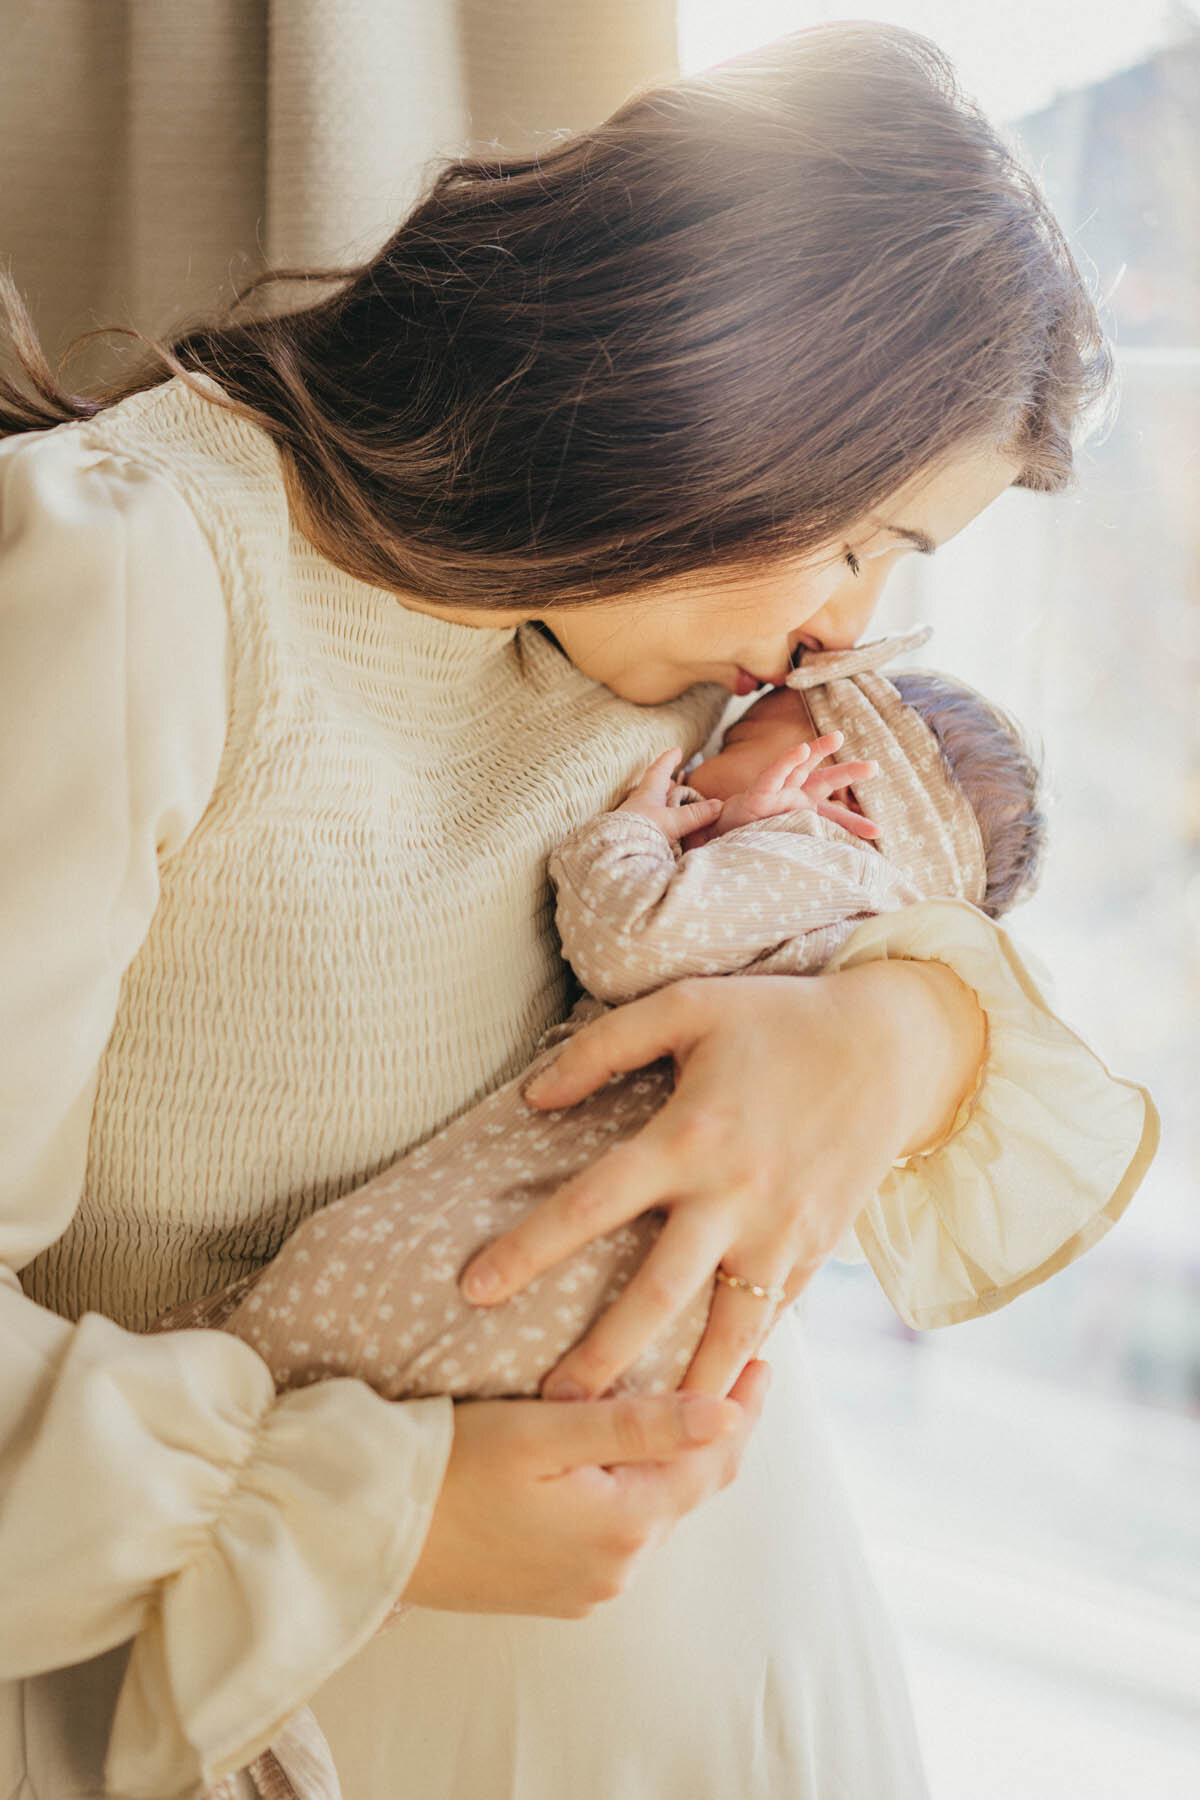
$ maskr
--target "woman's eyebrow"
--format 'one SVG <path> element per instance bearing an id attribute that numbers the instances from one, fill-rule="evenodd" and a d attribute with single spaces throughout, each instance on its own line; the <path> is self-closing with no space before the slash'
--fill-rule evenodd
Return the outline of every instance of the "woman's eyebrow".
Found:
<path id="1" fill-rule="evenodd" d="M 879 528 L 910 541 L 922 555 L 934 555 L 937 547 L 926 533 L 914 529 L 882 524 Z"/>

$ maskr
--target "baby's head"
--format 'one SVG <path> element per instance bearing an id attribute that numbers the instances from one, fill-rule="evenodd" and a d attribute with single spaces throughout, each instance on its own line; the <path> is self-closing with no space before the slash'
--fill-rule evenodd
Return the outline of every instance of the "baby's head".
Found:
<path id="1" fill-rule="evenodd" d="M 966 685 L 935 671 L 905 670 L 888 678 L 906 705 L 918 714 L 936 741 L 948 772 L 972 809 L 982 841 L 986 879 L 984 894 L 977 904 L 989 917 L 998 918 L 1033 892 L 1040 875 L 1047 825 L 1040 804 L 1041 770 L 1018 724 L 1006 712 Z"/>
<path id="2" fill-rule="evenodd" d="M 880 773 L 863 784 L 862 808 L 881 829 L 877 847 L 900 867 L 921 897 L 964 897 L 995 919 L 1032 891 L 1037 879 L 1046 830 L 1039 804 L 1039 769 L 1015 722 L 973 689 L 938 672 L 908 670 L 887 678 L 877 672 L 882 663 L 928 634 L 806 657 L 786 687 L 769 692 L 729 729 L 719 753 L 688 778 L 700 793 L 723 798 L 746 787 L 756 775 L 796 743 L 838 729 L 845 737 L 839 760 L 876 760 Z"/>

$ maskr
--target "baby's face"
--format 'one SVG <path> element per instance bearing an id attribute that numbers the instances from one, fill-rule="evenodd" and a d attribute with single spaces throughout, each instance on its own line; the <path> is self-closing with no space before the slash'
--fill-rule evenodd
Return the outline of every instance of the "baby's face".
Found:
<path id="1" fill-rule="evenodd" d="M 804 694 L 788 688 L 776 688 L 757 701 L 728 729 L 719 752 L 700 764 L 687 778 L 689 785 L 708 798 L 728 799 L 748 788 L 752 781 L 782 755 L 817 735 Z"/>

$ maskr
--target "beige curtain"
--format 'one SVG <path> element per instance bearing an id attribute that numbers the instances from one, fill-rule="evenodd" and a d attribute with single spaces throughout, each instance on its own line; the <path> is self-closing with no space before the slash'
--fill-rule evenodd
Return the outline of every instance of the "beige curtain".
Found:
<path id="1" fill-rule="evenodd" d="M 48 349 L 57 356 L 78 332 L 117 321 L 155 334 L 211 309 L 265 263 L 338 263 L 376 247 L 415 198 L 436 159 L 482 143 L 523 149 L 539 134 L 597 123 L 635 88 L 677 72 L 673 0 L 37 0 L 0 0 L 0 252 L 31 302 Z M 77 382 L 111 365 L 112 349 L 97 346 L 72 367 Z"/>

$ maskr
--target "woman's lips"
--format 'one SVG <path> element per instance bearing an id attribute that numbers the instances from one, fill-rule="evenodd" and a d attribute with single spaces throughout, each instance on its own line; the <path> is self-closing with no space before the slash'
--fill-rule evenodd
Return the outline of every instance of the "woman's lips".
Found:
<path id="1" fill-rule="evenodd" d="M 785 685 L 786 677 L 764 677 L 756 675 L 738 665 L 734 693 L 740 697 L 749 694 L 764 686 L 779 687 Z"/>

